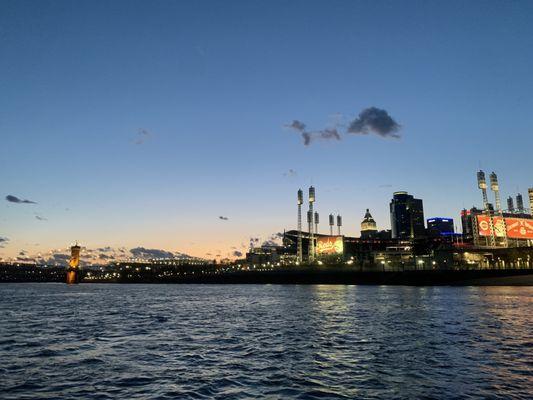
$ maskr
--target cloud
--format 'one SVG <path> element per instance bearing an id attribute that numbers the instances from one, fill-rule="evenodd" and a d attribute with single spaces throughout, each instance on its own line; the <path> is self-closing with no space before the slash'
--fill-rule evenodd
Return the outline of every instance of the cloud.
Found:
<path id="1" fill-rule="evenodd" d="M 383 137 L 401 138 L 397 133 L 401 127 L 388 113 L 386 110 L 381 109 L 374 107 L 370 107 L 361 111 L 358 117 L 349 124 L 347 132 L 353 134 L 367 134 L 371 132 Z"/>
<path id="2" fill-rule="evenodd" d="M 322 130 L 316 131 L 310 131 L 306 130 L 306 124 L 298 120 L 294 120 L 290 123 L 284 125 L 285 127 L 293 130 L 297 132 L 301 135 L 302 139 L 305 146 L 309 146 L 315 138 L 319 138 L 327 140 L 335 139 L 336 140 L 341 140 L 341 137 L 336 127 L 332 128 L 327 128 Z"/>
<path id="3" fill-rule="evenodd" d="M 312 140 L 312 136 L 311 133 L 307 132 L 306 129 L 306 124 L 298 120 L 294 120 L 290 123 L 284 126 L 295 131 L 299 133 L 301 136 L 303 140 L 305 146 L 311 145 L 310 144 Z"/>
<path id="4" fill-rule="evenodd" d="M 137 133 L 136 139 L 134 140 L 134 144 L 139 145 L 143 144 L 150 136 L 152 136 L 150 132 L 145 129 L 139 129 Z"/>
<path id="5" fill-rule="evenodd" d="M 218 218 L 221 220 L 227 221 L 228 219 L 229 221 L 229 218 L 225 216 L 219 216 Z"/>
<path id="6" fill-rule="evenodd" d="M 41 216 L 36 214 L 35 217 L 37 220 L 42 221 L 47 221 L 47 218 Z"/>
<path id="7" fill-rule="evenodd" d="M 37 204 L 36 202 L 29 200 L 25 199 L 21 199 L 13 195 L 7 195 L 5 198 L 8 202 L 20 204 Z"/>
<path id="8" fill-rule="evenodd" d="M 286 127 L 290 128 L 299 132 L 305 132 L 306 124 L 298 120 L 293 120 L 291 123 L 286 125 Z"/>
<path id="9" fill-rule="evenodd" d="M 1 237 L 0 235 L 0 248 L 5 246 L 9 241 L 9 238 L 5 237 Z"/>
<path id="10" fill-rule="evenodd" d="M 270 247 L 268 246 L 278 246 L 282 244 L 281 241 L 282 237 L 283 239 L 284 234 L 280 232 L 276 232 L 278 233 L 273 233 L 268 239 L 261 244 L 262 248 L 264 246 Z"/>
<path id="11" fill-rule="evenodd" d="M 341 141 L 343 134 L 366 134 L 373 133 L 382 137 L 401 138 L 397 132 L 401 129 L 401 125 L 396 122 L 388 113 L 386 110 L 375 107 L 369 107 L 360 112 L 358 117 L 348 124 L 347 130 L 346 125 L 342 120 L 342 114 L 336 114 L 333 119 L 333 127 L 329 127 L 321 130 L 309 130 L 304 122 L 299 120 L 295 120 L 283 126 L 300 134 L 303 140 L 304 146 L 309 146 L 315 139 L 332 140 Z M 338 130 L 342 128 L 343 133 Z"/>
<path id="12" fill-rule="evenodd" d="M 283 173 L 283 176 L 288 177 L 293 177 L 297 176 L 297 172 L 293 169 L 289 169 L 288 171 Z"/>
<path id="13" fill-rule="evenodd" d="M 320 136 L 320 137 L 324 139 L 332 139 L 341 140 L 341 137 L 336 128 L 328 128 L 318 132 Z"/>
<path id="14" fill-rule="evenodd" d="M 242 257 L 243 253 L 239 251 L 235 250 L 237 251 L 233 251 L 233 253 L 232 253 L 234 257 Z"/>
<path id="15" fill-rule="evenodd" d="M 149 249 L 142 247 L 130 248 L 130 252 L 134 258 L 141 258 L 145 259 L 156 258 L 174 258 L 174 253 L 167 251 L 159 249 Z"/>

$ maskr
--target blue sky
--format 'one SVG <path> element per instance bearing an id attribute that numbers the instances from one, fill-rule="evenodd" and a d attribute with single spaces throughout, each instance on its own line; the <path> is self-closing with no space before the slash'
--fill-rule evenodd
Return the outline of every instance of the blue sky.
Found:
<path id="1" fill-rule="evenodd" d="M 474 181 L 478 167 L 498 173 L 503 197 L 533 185 L 531 154 L 533 143 L 533 49 L 533 3 L 524 1 L 507 2 L 233 1 L 76 2 L 66 1 L 1 1 L 0 6 L 0 178 L 4 197 L 10 194 L 36 201 L 37 205 L 3 202 L 0 211 L 0 236 L 9 238 L 0 256 L 11 256 L 24 248 L 31 252 L 66 246 L 75 239 L 89 246 L 155 247 L 202 256 L 207 252 L 226 254 L 252 237 L 266 238 L 274 232 L 295 227 L 295 191 L 312 183 L 317 187 L 317 209 L 323 214 L 339 212 L 344 216 L 345 234 L 357 235 L 365 208 L 370 208 L 381 229 L 389 228 L 388 203 L 393 191 L 402 189 L 424 199 L 425 215 L 458 217 L 459 209 L 481 203 Z M 304 122 L 310 130 L 324 129 L 341 120 L 340 132 L 363 110 L 373 106 L 386 110 L 402 127 L 400 140 L 373 135 L 343 135 L 342 141 L 318 140 L 305 147 L 297 133 L 283 126 L 295 119 Z M 283 176 L 292 168 L 296 176 Z"/>

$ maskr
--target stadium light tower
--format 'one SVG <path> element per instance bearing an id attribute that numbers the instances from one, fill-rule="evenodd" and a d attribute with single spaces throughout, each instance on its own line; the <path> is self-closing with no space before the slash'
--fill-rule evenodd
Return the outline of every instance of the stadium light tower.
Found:
<path id="1" fill-rule="evenodd" d="M 483 198 L 483 206 L 484 210 L 488 211 L 487 185 L 484 171 L 481 170 L 477 172 L 478 188 L 481 189 Z"/>
<path id="2" fill-rule="evenodd" d="M 495 207 L 497 212 L 501 212 L 501 206 L 499 190 L 498 178 L 495 172 L 490 173 L 490 179 L 491 189 L 494 193 L 495 197 Z"/>
<path id="3" fill-rule="evenodd" d="M 299 188 L 297 195 L 298 214 L 297 219 L 298 217 L 297 226 L 298 231 L 297 252 L 297 260 L 298 264 L 301 264 L 303 260 L 302 237 L 302 213 L 303 195 L 303 191 Z"/>
<path id="4" fill-rule="evenodd" d="M 308 258 L 309 262 L 314 261 L 314 245 L 313 222 L 313 205 L 315 201 L 315 189 L 312 185 L 309 188 L 309 210 L 308 214 L 309 234 L 309 253 Z"/>

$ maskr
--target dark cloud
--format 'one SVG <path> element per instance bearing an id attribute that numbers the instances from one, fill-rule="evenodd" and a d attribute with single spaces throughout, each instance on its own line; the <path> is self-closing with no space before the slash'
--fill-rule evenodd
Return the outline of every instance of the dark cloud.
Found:
<path id="1" fill-rule="evenodd" d="M 386 110 L 380 109 L 373 106 L 362 111 L 356 119 L 349 124 L 347 132 L 353 134 L 363 134 L 374 133 L 380 136 L 385 137 L 399 138 L 401 136 L 396 133 L 400 130 L 401 126 L 390 116 Z"/>
<path id="2" fill-rule="evenodd" d="M 286 124 L 285 127 L 293 130 L 297 132 L 302 136 L 303 142 L 305 146 L 309 146 L 315 138 L 319 138 L 329 140 L 333 139 L 337 140 L 341 140 L 341 137 L 339 133 L 336 128 L 328 128 L 318 131 L 310 131 L 306 130 L 306 124 L 298 120 L 293 120 L 290 124 Z"/>
<path id="3" fill-rule="evenodd" d="M 5 237 L 1 237 L 0 235 L 0 247 L 4 247 L 9 241 L 9 238 Z"/>
<path id="4" fill-rule="evenodd" d="M 69 254 L 55 253 L 46 258 L 45 256 L 44 261 L 47 264 L 49 264 L 66 265 L 70 259 L 70 255 Z"/>
<path id="5" fill-rule="evenodd" d="M 297 132 L 301 135 L 305 146 L 309 146 L 315 139 L 334 140 L 341 141 L 342 135 L 338 128 L 342 128 L 343 133 L 358 134 L 366 134 L 373 133 L 383 137 L 400 138 L 400 136 L 397 132 L 401 129 L 401 125 L 396 122 L 388 113 L 387 111 L 376 107 L 369 107 L 360 112 L 359 116 L 349 124 L 346 130 L 346 123 L 341 123 L 342 116 L 339 114 L 335 117 L 333 123 L 334 127 L 324 129 L 316 131 L 308 130 L 306 124 L 299 120 L 294 120 L 290 123 L 283 126 Z"/>
<path id="6" fill-rule="evenodd" d="M 134 258 L 141 258 L 145 259 L 158 258 L 174 258 L 174 253 L 167 251 L 159 249 L 149 249 L 142 247 L 130 248 L 130 252 Z"/>
<path id="7" fill-rule="evenodd" d="M 238 257 L 240 257 L 244 254 L 242 252 L 235 250 L 237 251 L 233 251 L 233 256 Z"/>
<path id="8" fill-rule="evenodd" d="M 286 125 L 286 127 L 290 128 L 299 132 L 305 132 L 306 125 L 302 122 L 298 120 L 293 120 L 291 123 Z"/>
<path id="9" fill-rule="evenodd" d="M 35 215 L 35 218 L 40 221 L 47 221 L 47 218 L 43 217 L 39 215 Z"/>
<path id="10" fill-rule="evenodd" d="M 228 219 L 229 221 L 229 218 L 225 216 L 219 216 L 218 218 L 221 220 L 227 221 Z"/>
<path id="11" fill-rule="evenodd" d="M 98 258 L 104 260 L 110 260 L 115 259 L 115 257 L 111 255 L 107 255 L 107 254 L 102 253 L 98 255 Z"/>
<path id="12" fill-rule="evenodd" d="M 101 247 L 96 249 L 97 251 L 104 252 L 109 252 L 113 251 L 113 248 L 109 246 L 105 246 L 107 247 Z M 119 249 L 120 252 L 124 252 L 124 249 Z"/>
<path id="13" fill-rule="evenodd" d="M 13 195 L 7 195 L 5 198 L 8 202 L 20 204 L 37 204 L 36 202 L 29 200 L 25 199 L 21 199 Z"/>

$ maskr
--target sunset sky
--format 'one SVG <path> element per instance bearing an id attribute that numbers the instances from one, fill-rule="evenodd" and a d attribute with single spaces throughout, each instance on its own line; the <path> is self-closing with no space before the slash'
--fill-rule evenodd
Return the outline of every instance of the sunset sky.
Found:
<path id="1" fill-rule="evenodd" d="M 380 229 L 390 229 L 388 206 L 393 191 L 405 190 L 424 200 L 425 216 L 458 217 L 461 208 L 481 204 L 475 180 L 476 170 L 497 171 L 503 198 L 533 186 L 533 2 L 341 1 L 0 1 L 0 187 L 0 258 L 14 257 L 23 250 L 30 255 L 68 246 L 74 239 L 88 247 L 156 248 L 199 256 L 231 256 L 234 251 L 245 251 L 251 237 L 267 240 L 273 233 L 296 228 L 296 191 L 312 184 L 317 188 L 317 209 L 321 214 L 324 232 L 330 211 L 343 214 L 345 234 L 358 236 L 365 209 L 369 207 Z M 381 132 L 369 124 L 366 131 L 354 131 L 354 122 L 373 106 L 399 125 Z M 302 132 L 312 136 L 306 146 Z"/>

